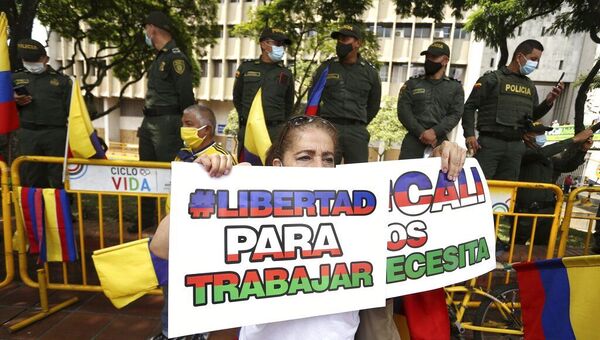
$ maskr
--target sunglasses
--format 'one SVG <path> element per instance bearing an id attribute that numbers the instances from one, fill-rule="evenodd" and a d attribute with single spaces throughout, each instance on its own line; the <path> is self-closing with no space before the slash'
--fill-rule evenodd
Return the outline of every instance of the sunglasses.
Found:
<path id="1" fill-rule="evenodd" d="M 289 119 L 286 124 L 284 128 L 281 132 L 279 137 L 279 145 L 281 145 L 285 137 L 289 132 L 291 128 L 302 126 L 315 122 L 319 122 L 328 127 L 334 130 L 336 130 L 335 126 L 327 120 L 317 116 L 312 116 L 303 115 L 299 116 L 296 116 Z"/>

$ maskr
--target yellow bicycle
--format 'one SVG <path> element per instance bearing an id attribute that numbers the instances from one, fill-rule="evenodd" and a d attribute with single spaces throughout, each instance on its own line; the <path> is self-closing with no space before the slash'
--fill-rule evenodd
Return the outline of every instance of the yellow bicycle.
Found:
<path id="1" fill-rule="evenodd" d="M 477 340 L 488 339 L 523 339 L 523 333 L 519 290 L 516 283 L 505 284 L 498 286 L 489 293 L 477 286 L 477 279 L 473 278 L 465 285 L 459 285 L 444 288 L 447 296 L 446 300 L 453 325 L 453 334 L 459 339 L 463 339 L 468 331 L 472 332 L 473 339 Z M 473 321 L 465 321 L 465 315 L 468 308 L 477 308 L 474 314 Z"/>

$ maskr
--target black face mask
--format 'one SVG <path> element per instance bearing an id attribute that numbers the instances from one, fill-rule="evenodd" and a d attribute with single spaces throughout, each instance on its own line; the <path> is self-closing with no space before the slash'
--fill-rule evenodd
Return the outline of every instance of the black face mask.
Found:
<path id="1" fill-rule="evenodd" d="M 442 64 L 440 63 L 436 63 L 427 59 L 426 59 L 424 67 L 426 76 L 427 75 L 432 75 L 436 73 L 442 68 Z"/>
<path id="2" fill-rule="evenodd" d="M 352 44 L 343 44 L 339 42 L 338 42 L 336 46 L 336 53 L 339 59 L 342 60 L 353 50 Z"/>

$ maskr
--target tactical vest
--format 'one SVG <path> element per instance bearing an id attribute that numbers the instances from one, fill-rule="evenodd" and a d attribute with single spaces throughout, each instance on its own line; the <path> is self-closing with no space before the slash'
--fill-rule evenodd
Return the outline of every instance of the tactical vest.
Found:
<path id="1" fill-rule="evenodd" d="M 529 78 L 506 74 L 500 70 L 494 72 L 497 79 L 496 95 L 483 97 L 478 114 L 478 126 L 501 125 L 514 128 L 523 128 L 524 126 L 526 117 L 530 117 L 533 111 L 533 100 L 535 92 L 535 87 L 533 83 Z"/>

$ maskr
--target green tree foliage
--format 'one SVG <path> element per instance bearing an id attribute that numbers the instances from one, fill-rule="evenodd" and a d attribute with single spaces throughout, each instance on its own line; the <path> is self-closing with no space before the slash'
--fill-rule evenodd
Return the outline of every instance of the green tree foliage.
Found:
<path id="1" fill-rule="evenodd" d="M 397 115 L 397 110 L 396 106 L 397 102 L 397 97 L 384 97 L 382 103 L 383 104 L 378 114 L 367 127 L 373 141 L 380 141 L 384 143 L 384 150 L 388 150 L 396 143 L 400 143 L 408 131 L 405 128 L 400 122 Z"/>
<path id="2" fill-rule="evenodd" d="M 437 22 L 442 22 L 444 18 L 444 10 L 447 5 L 452 10 L 452 14 L 457 18 L 462 18 L 463 11 L 468 10 L 472 4 L 470 4 L 470 0 L 427 0 L 423 1 L 403 0 L 395 0 L 397 14 L 404 16 L 411 16 L 411 15 L 422 18 L 432 18 Z"/>
<path id="3" fill-rule="evenodd" d="M 303 1 L 289 0 L 274 0 L 262 4 L 250 13 L 250 20 L 235 27 L 234 34 L 242 36 L 255 38 L 258 44 L 258 38 L 263 28 L 268 27 L 278 28 L 286 32 L 292 41 L 292 45 L 287 50 L 288 65 L 291 69 L 296 81 L 296 97 L 294 112 L 299 113 L 303 99 L 307 93 L 312 74 L 320 62 L 335 55 L 335 41 L 329 37 L 331 32 L 338 28 L 341 23 L 359 23 L 360 16 L 371 6 L 371 0 L 307 0 Z M 361 56 L 373 63 L 377 63 L 378 43 L 373 34 L 365 31 L 363 35 L 366 43 L 361 47 Z"/>
<path id="4" fill-rule="evenodd" d="M 199 72 L 198 57 L 202 52 L 201 48 L 214 42 L 219 33 L 216 25 L 218 0 L 179 1 L 179 0 L 46 0 L 40 2 L 37 15 L 41 22 L 52 31 L 74 42 L 68 62 L 62 69 L 73 67 L 76 61 L 83 57 L 85 65 L 81 81 L 82 87 L 87 93 L 101 84 L 110 70 L 124 85 L 121 92 L 121 96 L 128 86 L 140 80 L 144 75 L 155 54 L 154 50 L 145 45 L 142 21 L 151 10 L 160 10 L 168 14 L 172 20 L 174 29 L 173 35 L 179 47 L 189 58 L 192 64 L 195 83 L 199 81 Z M 93 42 L 97 47 L 89 55 L 84 47 Z M 109 109 L 105 113 L 111 112 L 114 107 Z"/>
<path id="5" fill-rule="evenodd" d="M 600 1 L 596 0 L 565 0 L 566 5 L 559 15 L 557 15 L 553 24 L 549 30 L 553 32 L 561 31 L 568 35 L 576 33 L 584 32 L 588 33 L 590 37 L 596 44 L 600 44 Z M 585 104 L 587 100 L 587 94 L 590 88 L 594 88 L 594 83 L 598 84 L 597 76 L 600 69 L 600 58 L 599 58 L 581 84 L 575 102 L 575 132 L 577 133 L 586 128 L 583 124 L 584 118 Z"/>

